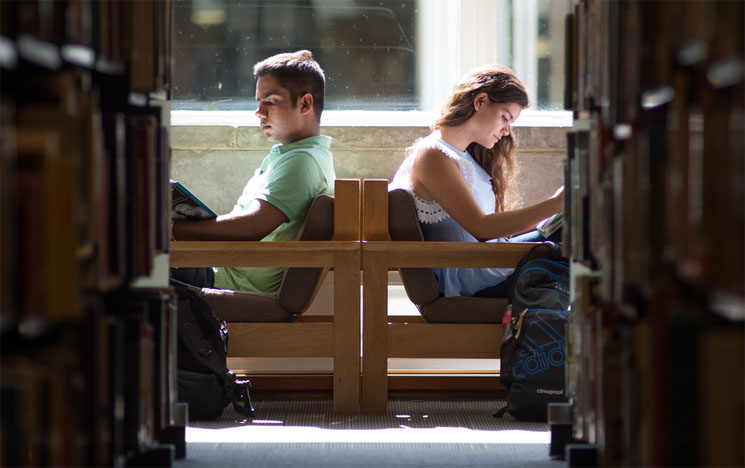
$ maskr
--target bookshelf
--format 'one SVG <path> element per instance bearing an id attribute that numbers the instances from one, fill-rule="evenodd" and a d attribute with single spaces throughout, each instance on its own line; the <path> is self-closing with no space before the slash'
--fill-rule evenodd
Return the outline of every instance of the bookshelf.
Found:
<path id="1" fill-rule="evenodd" d="M 170 56 L 170 1 L 148 0 L 105 2 L 70 0 L 0 1 L 0 267 L 0 328 L 1 338 L 0 387 L 2 395 L 0 466 L 170 466 L 176 450 L 171 435 L 175 422 L 175 300 L 168 286 L 168 208 Z"/>
<path id="2" fill-rule="evenodd" d="M 576 119 L 568 140 L 565 250 L 572 262 L 572 313 L 567 354 L 567 388 L 573 407 L 573 440 L 594 447 L 597 466 L 742 466 L 745 462 L 744 352 L 745 292 L 745 98 L 744 89 L 745 3 L 721 1 L 619 2 L 577 0 L 569 18 L 567 74 L 571 87 L 564 100 Z"/>

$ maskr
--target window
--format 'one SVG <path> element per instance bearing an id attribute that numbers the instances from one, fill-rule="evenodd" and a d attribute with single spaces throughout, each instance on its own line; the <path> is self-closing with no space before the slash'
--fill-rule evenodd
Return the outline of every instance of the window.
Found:
<path id="1" fill-rule="evenodd" d="M 188 0 L 175 0 L 173 4 L 174 52 L 173 110 L 255 110 L 255 81 L 252 74 L 253 64 L 275 53 L 305 49 L 311 50 L 325 71 L 327 77 L 326 110 L 437 110 L 459 76 L 474 66 L 494 62 L 510 65 L 529 87 L 534 110 L 562 110 L 564 72 L 564 21 L 572 0 Z"/>

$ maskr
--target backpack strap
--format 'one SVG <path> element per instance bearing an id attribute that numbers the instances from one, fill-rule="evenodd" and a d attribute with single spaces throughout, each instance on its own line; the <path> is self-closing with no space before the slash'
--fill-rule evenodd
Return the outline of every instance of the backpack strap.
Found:
<path id="1" fill-rule="evenodd" d="M 187 344 L 186 348 L 194 359 L 214 373 L 220 376 L 225 372 L 220 364 L 211 359 L 211 356 L 214 352 L 198 324 L 191 309 L 191 305 L 187 299 L 188 307 L 179 307 L 179 327 L 178 332 L 185 344 Z"/>
<path id="2" fill-rule="evenodd" d="M 514 296 L 514 290 L 518 276 L 520 271 L 527 262 L 533 259 L 535 252 L 539 249 L 543 248 L 548 250 L 550 255 L 550 260 L 556 260 L 562 258 L 561 246 L 551 241 L 545 241 L 534 246 L 523 256 L 518 264 L 515 268 L 510 280 L 508 295 L 511 303 Z"/>
<path id="3" fill-rule="evenodd" d="M 201 288 L 188 283 L 183 282 L 178 280 L 174 278 L 169 278 L 169 283 L 173 286 L 177 293 L 183 291 L 187 291 L 192 294 L 197 295 L 201 290 Z"/>
<path id="4" fill-rule="evenodd" d="M 213 344 L 205 335 L 193 308 L 194 303 L 201 300 L 198 294 L 199 288 L 171 279 L 171 284 L 175 286 L 176 292 L 179 297 L 179 302 L 184 301 L 183 306 L 178 306 L 178 333 L 191 357 L 210 371 L 222 378 L 227 369 L 222 361 L 213 348 L 217 343 Z M 227 323 L 219 323 L 220 328 L 219 332 L 224 349 L 218 351 L 223 352 L 223 357 L 227 352 Z M 218 318 L 211 316 L 215 322 L 219 322 Z"/>
<path id="5" fill-rule="evenodd" d="M 507 409 L 507 405 L 505 405 L 505 406 L 501 408 L 494 413 L 493 412 L 493 417 L 499 417 L 501 418 L 505 414 Z"/>
<path id="6" fill-rule="evenodd" d="M 250 380 L 239 380 L 232 371 L 228 371 L 230 377 L 226 378 L 226 388 L 229 388 L 229 394 L 235 411 L 244 416 L 251 418 L 255 416 L 255 411 L 252 405 L 249 392 L 251 387 Z"/>

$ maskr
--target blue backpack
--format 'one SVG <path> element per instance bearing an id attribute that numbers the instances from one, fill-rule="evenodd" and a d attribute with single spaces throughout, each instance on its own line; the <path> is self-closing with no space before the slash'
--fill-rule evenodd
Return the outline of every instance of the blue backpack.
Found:
<path id="1" fill-rule="evenodd" d="M 568 322 L 569 302 L 569 268 L 567 260 L 561 256 L 561 247 L 551 242 L 545 242 L 532 248 L 523 258 L 513 273 L 509 294 L 510 302 L 503 319 L 503 336 L 501 348 L 501 369 L 500 382 L 508 388 L 507 405 L 493 415 L 500 418 L 506 412 L 517 419 L 540 421 L 546 421 L 548 403 L 566 401 L 564 373 L 565 357 L 565 329 Z M 535 258 L 538 249 L 548 250 L 549 258 Z"/>

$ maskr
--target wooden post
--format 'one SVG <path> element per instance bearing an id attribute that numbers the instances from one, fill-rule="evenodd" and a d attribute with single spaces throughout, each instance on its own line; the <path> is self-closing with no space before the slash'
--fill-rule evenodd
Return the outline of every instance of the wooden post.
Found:
<path id="1" fill-rule="evenodd" d="M 353 251 L 337 251 L 334 256 L 334 366 L 333 405 L 335 413 L 358 413 L 360 409 L 360 298 L 360 249 Z M 360 241 L 360 183 L 358 179 L 352 180 L 338 179 L 335 184 L 334 229 L 334 239 L 338 241 Z"/>
<path id="2" fill-rule="evenodd" d="M 363 353 L 362 376 L 362 412 L 367 413 L 385 413 L 387 404 L 388 390 L 387 375 L 388 371 L 387 360 L 388 353 L 387 308 L 388 289 L 387 279 L 388 263 L 387 252 L 363 252 Z M 363 186 L 363 241 L 387 240 L 389 236 L 388 231 L 388 180 L 365 180 Z"/>
<path id="3" fill-rule="evenodd" d="M 336 179 L 335 184 L 334 217 L 334 240 L 341 241 L 358 241 L 361 239 L 360 234 L 360 204 L 361 188 L 359 179 Z"/>

